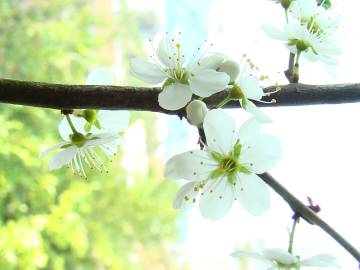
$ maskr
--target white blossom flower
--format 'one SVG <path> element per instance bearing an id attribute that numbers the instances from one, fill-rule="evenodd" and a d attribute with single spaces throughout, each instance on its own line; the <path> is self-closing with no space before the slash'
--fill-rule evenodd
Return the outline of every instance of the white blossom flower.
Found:
<path id="1" fill-rule="evenodd" d="M 173 204 L 175 208 L 183 208 L 199 200 L 200 213 L 206 218 L 215 220 L 224 216 L 231 207 L 234 200 L 239 201 L 246 210 L 252 214 L 257 215 L 263 214 L 270 207 L 270 197 L 268 187 L 256 174 L 263 173 L 274 166 L 280 156 L 281 148 L 279 140 L 267 134 L 260 134 L 260 125 L 256 120 L 251 119 L 244 123 L 241 128 L 237 130 L 233 119 L 221 109 L 216 109 L 208 112 L 205 117 L 203 125 L 207 143 L 203 150 L 193 150 L 174 156 L 165 163 L 165 177 L 173 179 L 183 179 L 191 181 L 179 189 Z"/>
<path id="2" fill-rule="evenodd" d="M 89 166 L 92 169 L 96 169 L 102 172 L 106 169 L 98 154 L 102 153 L 109 158 L 116 154 L 118 146 L 120 143 L 119 135 L 115 133 L 103 133 L 94 135 L 90 134 L 84 135 L 80 133 L 77 133 L 72 135 L 66 140 L 42 152 L 40 155 L 41 159 L 54 151 L 61 149 L 62 151 L 54 155 L 49 162 L 49 170 L 55 170 L 65 166 L 70 167 L 74 173 L 86 179 L 85 164 Z"/>
<path id="3" fill-rule="evenodd" d="M 268 270 L 273 269 L 288 270 L 295 269 L 297 270 L 303 267 L 340 267 L 336 262 L 337 258 L 329 254 L 322 254 L 316 255 L 306 259 L 302 260 L 297 256 L 293 255 L 288 252 L 281 249 L 269 249 L 263 251 L 260 253 L 240 251 L 237 251 L 231 254 L 234 257 L 238 258 L 242 258 L 246 257 L 258 260 L 263 262 L 269 266 Z"/>
<path id="4" fill-rule="evenodd" d="M 322 6 L 318 6 L 317 0 L 297 0 L 292 2 L 289 8 L 289 12 L 292 16 L 294 18 L 300 22 L 301 24 L 313 29 L 312 32 L 325 32 L 328 34 L 333 34 L 338 27 L 340 20 L 340 16 L 336 15 L 330 10 L 326 9 Z"/>
<path id="5" fill-rule="evenodd" d="M 300 54 L 305 56 L 308 59 L 312 61 L 321 61 L 326 64 L 337 64 L 335 57 L 341 53 L 334 36 L 323 31 L 317 30 L 311 26 L 309 29 L 308 25 L 303 25 L 299 22 L 295 21 L 291 21 L 285 25 L 284 30 L 282 31 L 273 27 L 266 25 L 262 27 L 266 34 L 275 39 L 283 41 L 286 47 L 293 53 L 299 56 Z"/>
<path id="6" fill-rule="evenodd" d="M 84 117 L 78 117 L 73 115 L 69 115 L 72 122 L 79 133 L 85 134 L 89 132 L 94 133 L 118 133 L 125 130 L 128 126 L 129 122 L 129 112 L 127 111 L 113 110 L 115 111 L 106 110 L 102 110 L 98 111 L 94 110 L 85 110 L 80 112 Z M 59 126 L 59 132 L 61 136 L 65 141 L 69 140 L 69 136 L 73 133 L 65 117 L 64 117 L 61 122 Z"/>
<path id="7" fill-rule="evenodd" d="M 261 100 L 264 96 L 268 96 L 275 92 L 269 93 L 264 93 L 262 88 L 259 83 L 260 79 L 255 77 L 253 73 L 256 67 L 245 54 L 242 60 L 239 65 L 239 71 L 238 75 L 235 79 L 235 81 L 230 89 L 230 97 L 233 99 L 238 99 L 243 109 L 247 111 L 253 115 L 259 122 L 266 123 L 271 123 L 272 121 L 267 115 L 257 108 L 257 106 L 250 100 L 254 100 L 260 102 L 266 102 Z M 265 103 L 275 102 L 275 100 L 270 101 Z"/>
<path id="8" fill-rule="evenodd" d="M 136 58 L 131 60 L 130 65 L 133 75 L 139 79 L 152 84 L 164 82 L 163 86 L 163 90 L 159 95 L 158 100 L 161 107 L 168 110 L 177 110 L 183 108 L 191 100 L 192 94 L 202 97 L 207 97 L 223 90 L 229 82 L 229 76 L 225 73 L 216 71 L 214 67 L 219 65 L 224 60 L 219 54 L 213 54 L 206 56 L 195 54 L 192 58 L 188 58 L 188 56 L 180 42 L 172 38 L 166 37 L 160 43 L 156 52 L 157 60 L 153 63 Z"/>

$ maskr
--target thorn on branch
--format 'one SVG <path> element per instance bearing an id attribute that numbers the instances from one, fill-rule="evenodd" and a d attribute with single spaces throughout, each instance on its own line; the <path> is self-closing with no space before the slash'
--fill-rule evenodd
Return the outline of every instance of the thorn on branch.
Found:
<path id="1" fill-rule="evenodd" d="M 320 206 L 317 203 L 316 205 L 314 204 L 312 199 L 308 196 L 307 198 L 309 205 L 307 205 L 308 208 L 312 210 L 316 214 L 320 212 L 321 210 Z M 293 214 L 292 219 L 297 220 L 301 217 L 309 223 L 313 225 L 314 225 L 314 222 L 313 222 L 296 211 L 294 211 L 294 216 Z"/>

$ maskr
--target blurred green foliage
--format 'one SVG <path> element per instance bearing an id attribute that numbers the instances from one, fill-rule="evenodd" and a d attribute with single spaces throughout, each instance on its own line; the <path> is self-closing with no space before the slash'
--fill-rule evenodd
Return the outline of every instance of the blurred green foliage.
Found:
<path id="1" fill-rule="evenodd" d="M 47 269 L 51 270 L 132 269 L 173 269 L 166 242 L 176 236 L 175 213 L 170 205 L 176 188 L 172 182 L 162 182 L 161 162 L 154 157 L 157 146 L 154 114 L 136 113 L 132 120 L 145 119 L 148 170 L 129 182 L 130 176 L 121 166 L 122 155 L 118 155 L 110 165 L 110 173 L 105 175 L 91 174 L 86 182 L 65 169 L 50 173 L 47 169 L 47 160 L 39 160 L 39 152 L 58 142 L 57 125 L 61 118 L 60 113 L 52 110 L 6 105 L 0 105 L 0 270 L 24 270 Z M 68 0 L 0 0 L 0 76 L 16 79 L 68 83 L 83 83 L 89 70 L 96 65 L 112 64 L 106 54 L 98 53 L 115 40 L 127 40 L 122 47 L 123 63 L 134 53 L 134 48 L 141 49 L 141 36 L 133 15 L 126 6 L 126 1 L 119 0 L 120 11 L 106 17 L 99 15 L 98 4 L 110 5 L 112 1 Z M 121 26 L 113 27 L 114 22 L 127 22 L 126 28 Z"/>

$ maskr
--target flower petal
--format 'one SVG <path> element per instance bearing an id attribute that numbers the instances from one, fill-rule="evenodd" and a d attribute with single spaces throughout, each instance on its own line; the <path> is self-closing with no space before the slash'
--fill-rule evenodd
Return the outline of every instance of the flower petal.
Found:
<path id="1" fill-rule="evenodd" d="M 245 122 L 243 123 L 238 132 L 238 134 L 239 140 L 241 144 L 245 144 L 249 141 L 255 136 L 257 136 L 260 134 L 261 124 L 254 118 L 250 118 Z"/>
<path id="2" fill-rule="evenodd" d="M 247 99 L 257 100 L 261 100 L 261 99 L 264 94 L 263 90 L 260 86 L 258 82 L 259 81 L 254 78 L 246 77 L 240 77 L 237 83 Z"/>
<path id="3" fill-rule="evenodd" d="M 279 262 L 286 265 L 290 265 L 296 263 L 298 259 L 297 258 L 296 256 L 292 255 L 286 251 L 285 251 L 281 249 L 268 249 L 261 252 L 267 258 L 274 261 Z"/>
<path id="4" fill-rule="evenodd" d="M 91 139 L 86 142 L 84 146 L 85 147 L 96 146 L 100 146 L 106 144 L 110 144 L 118 142 L 119 136 L 117 133 L 102 133 L 100 134 L 93 135 L 94 139 Z"/>
<path id="5" fill-rule="evenodd" d="M 203 69 L 196 73 L 191 75 L 189 81 L 189 85 L 193 93 L 201 97 L 208 97 L 212 95 L 225 89 L 229 82 L 230 78 L 226 73 L 222 72 L 218 72 L 214 70 L 210 69 Z"/>
<path id="6" fill-rule="evenodd" d="M 98 119 L 100 122 L 102 130 L 112 133 L 112 132 L 116 133 L 124 130 L 128 127 L 129 121 L 129 112 L 127 111 L 122 111 L 118 110 L 114 111 L 106 110 L 100 110 L 98 114 Z"/>
<path id="7" fill-rule="evenodd" d="M 162 71 L 160 67 L 155 64 L 136 58 L 134 58 L 130 60 L 130 66 L 132 75 L 133 75 L 137 78 L 145 82 L 152 84 L 156 84 L 160 83 L 166 79 L 166 74 Z"/>
<path id="8" fill-rule="evenodd" d="M 240 155 L 240 160 L 241 164 L 245 165 L 250 171 L 258 174 L 263 173 L 275 166 L 280 158 L 282 150 L 281 144 L 280 140 L 270 135 L 266 134 L 262 134 L 254 137 L 243 146 L 242 151 Z"/>
<path id="9" fill-rule="evenodd" d="M 273 121 L 263 112 L 259 109 L 258 108 L 254 103 L 249 100 L 247 100 L 246 103 L 246 111 L 252 114 L 254 118 L 258 120 L 259 122 L 264 123 L 272 123 Z"/>
<path id="10" fill-rule="evenodd" d="M 173 202 L 173 207 L 176 209 L 181 209 L 183 210 L 194 204 L 198 195 L 198 191 L 195 191 L 195 186 L 199 183 L 195 181 L 192 182 L 189 182 L 185 184 L 179 189 Z"/>
<path id="11" fill-rule="evenodd" d="M 200 71 L 202 69 L 210 69 L 215 70 L 221 66 L 228 58 L 228 57 L 222 54 L 218 53 L 215 53 L 211 54 L 202 58 L 188 66 L 189 71 L 195 74 L 196 73 Z"/>
<path id="12" fill-rule="evenodd" d="M 56 154 L 50 159 L 49 164 L 49 170 L 53 170 L 58 169 L 68 164 L 75 156 L 78 150 L 79 149 L 75 146 L 71 146 L 64 149 L 64 150 Z"/>
<path id="13" fill-rule="evenodd" d="M 156 53 L 158 57 L 162 64 L 168 67 L 174 67 L 176 64 L 176 60 L 174 54 L 175 52 L 176 54 L 176 45 L 175 40 L 169 37 L 167 37 L 162 39 L 159 43 L 158 49 L 157 49 Z"/>
<path id="14" fill-rule="evenodd" d="M 192 93 L 188 85 L 178 83 L 174 83 L 165 87 L 160 93 L 158 97 L 159 105 L 163 108 L 167 110 L 178 110 L 186 106 L 187 103 L 191 100 L 192 94 Z"/>
<path id="15" fill-rule="evenodd" d="M 65 145 L 69 143 L 67 142 L 62 142 L 60 143 L 55 145 L 41 152 L 39 156 L 40 158 L 44 158 L 46 156 L 50 153 L 59 148 L 60 148 Z"/>
<path id="16" fill-rule="evenodd" d="M 313 256 L 304 260 L 303 260 L 299 263 L 303 266 L 326 267 L 341 267 L 336 263 L 337 259 L 337 258 L 332 255 L 328 254 L 318 254 L 320 255 Z"/>
<path id="17" fill-rule="evenodd" d="M 206 151 L 199 150 L 195 150 L 182 153 L 183 154 L 176 155 L 171 158 L 166 162 L 164 170 L 164 174 L 166 178 L 175 179 L 182 179 L 194 181 L 203 181 L 207 179 L 212 172 L 216 169 L 218 165 Z"/>
<path id="18" fill-rule="evenodd" d="M 212 220 L 217 220 L 225 216 L 231 207 L 234 200 L 234 193 L 232 185 L 228 181 L 226 177 L 223 177 L 216 180 L 209 180 L 206 184 L 200 198 L 199 204 L 199 208 L 201 213 L 203 217 Z"/>
<path id="19" fill-rule="evenodd" d="M 236 251 L 232 253 L 231 254 L 232 257 L 241 258 L 249 258 L 261 261 L 269 264 L 274 265 L 274 263 L 270 260 L 266 258 L 261 254 L 253 252 L 240 251 Z"/>
<path id="20" fill-rule="evenodd" d="M 275 28 L 271 26 L 267 25 L 263 25 L 262 28 L 265 33 L 270 37 L 274 39 L 276 39 L 286 41 L 288 40 L 288 36 L 283 32 L 282 31 Z"/>
<path id="21" fill-rule="evenodd" d="M 269 190 L 267 186 L 257 175 L 253 174 L 239 174 L 237 180 L 236 186 L 235 187 L 236 197 L 239 202 L 250 214 L 257 216 L 261 215 L 267 211 L 270 207 L 270 195 Z"/>
<path id="22" fill-rule="evenodd" d="M 236 142 L 238 137 L 234 119 L 227 114 L 224 110 L 220 109 L 211 110 L 206 114 L 203 125 L 208 147 L 211 151 L 215 151 L 224 155 L 228 155 L 232 150 L 233 147 Z"/>

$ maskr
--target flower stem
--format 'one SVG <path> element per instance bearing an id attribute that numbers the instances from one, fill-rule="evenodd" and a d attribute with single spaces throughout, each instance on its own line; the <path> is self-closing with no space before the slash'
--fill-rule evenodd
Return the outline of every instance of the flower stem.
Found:
<path id="1" fill-rule="evenodd" d="M 72 121 L 69 115 L 65 115 L 65 116 L 70 127 L 73 133 L 74 134 L 78 133 L 73 123 L 72 122 Z"/>
<path id="2" fill-rule="evenodd" d="M 288 250 L 288 251 L 291 255 L 293 251 L 293 246 L 295 233 L 296 225 L 299 221 L 299 217 L 295 217 L 293 222 L 292 229 L 290 234 Z"/>
<path id="3" fill-rule="evenodd" d="M 217 105 L 216 104 L 216 108 L 221 108 L 222 107 L 230 101 L 231 101 L 231 98 L 228 96 L 226 97 Z"/>
<path id="4" fill-rule="evenodd" d="M 286 8 L 284 8 L 286 20 L 286 24 L 287 23 L 289 22 L 288 17 L 288 9 Z"/>

